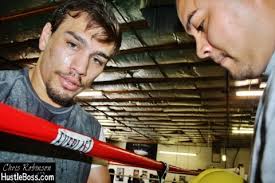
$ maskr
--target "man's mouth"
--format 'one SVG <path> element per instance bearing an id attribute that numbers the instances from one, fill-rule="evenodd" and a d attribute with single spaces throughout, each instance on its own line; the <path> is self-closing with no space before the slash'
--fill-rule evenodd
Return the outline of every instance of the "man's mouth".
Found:
<path id="1" fill-rule="evenodd" d="M 226 54 L 222 54 L 212 59 L 216 62 L 216 63 L 222 66 L 224 66 L 225 63 L 228 58 L 230 58 L 230 56 Z"/>
<path id="2" fill-rule="evenodd" d="M 223 64 L 225 61 L 226 57 L 221 56 L 221 57 L 215 60 L 216 63 L 220 65 L 224 65 Z"/>
<path id="3" fill-rule="evenodd" d="M 70 91 L 77 91 L 81 86 L 79 79 L 76 78 L 71 76 L 61 75 L 60 76 L 60 81 L 63 88 Z"/>

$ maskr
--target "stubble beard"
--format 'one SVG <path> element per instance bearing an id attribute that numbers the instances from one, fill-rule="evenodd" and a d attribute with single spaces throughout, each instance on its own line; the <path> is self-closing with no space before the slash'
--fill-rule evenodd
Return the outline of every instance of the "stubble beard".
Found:
<path id="1" fill-rule="evenodd" d="M 241 66 L 238 67 L 243 67 L 236 72 L 232 72 L 230 71 L 231 76 L 235 79 L 237 80 L 252 79 L 256 77 L 256 76 L 251 66 L 249 65 L 245 65 Z"/>
<path id="2" fill-rule="evenodd" d="M 64 93 L 56 88 L 50 85 L 52 84 L 48 83 L 46 85 L 47 96 L 48 95 L 51 100 L 52 98 L 52 101 L 59 105 L 64 106 L 62 107 L 67 107 L 73 105 L 74 103 L 74 99 L 73 101 L 74 96 L 70 96 L 70 95 Z"/>

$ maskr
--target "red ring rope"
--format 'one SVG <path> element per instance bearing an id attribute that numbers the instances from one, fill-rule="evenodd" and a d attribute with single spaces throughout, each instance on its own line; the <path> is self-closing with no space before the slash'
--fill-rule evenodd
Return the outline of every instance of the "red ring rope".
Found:
<path id="1" fill-rule="evenodd" d="M 150 159 L 125 150 L 91 138 L 71 131 L 64 128 L 60 126 L 42 119 L 35 116 L 18 110 L 4 104 L 0 103 L 0 111 L 1 115 L 0 126 L 0 131 L 23 137 L 69 148 L 74 150 L 78 150 L 85 153 L 89 156 L 94 156 L 103 159 L 129 165 L 150 169 L 160 171 L 164 169 L 165 165 L 161 162 Z M 169 173 L 176 173 L 192 175 L 197 175 L 199 172 L 191 170 L 188 170 L 173 166 L 169 166 Z"/>

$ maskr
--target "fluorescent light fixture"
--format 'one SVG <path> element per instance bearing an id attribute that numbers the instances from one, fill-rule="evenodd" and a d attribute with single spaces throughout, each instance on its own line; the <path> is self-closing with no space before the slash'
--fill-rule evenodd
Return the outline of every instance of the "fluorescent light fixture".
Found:
<path id="1" fill-rule="evenodd" d="M 79 97 L 96 97 L 103 96 L 103 92 L 102 91 L 92 90 L 86 90 L 82 92 L 77 95 Z"/>
<path id="2" fill-rule="evenodd" d="M 248 85 L 257 84 L 259 83 L 259 79 L 249 79 L 245 80 L 235 81 L 234 84 L 236 86 L 244 86 Z"/>
<path id="3" fill-rule="evenodd" d="M 108 134 L 107 133 L 109 134 L 113 132 L 111 130 L 107 128 L 103 128 L 104 134 Z"/>
<path id="4" fill-rule="evenodd" d="M 189 156 L 197 156 L 197 154 L 193 153 L 185 153 L 175 152 L 163 151 L 159 151 L 160 154 L 165 154 L 176 155 Z"/>
<path id="5" fill-rule="evenodd" d="M 261 96 L 263 94 L 263 90 L 252 90 L 248 91 L 236 91 L 236 96 Z"/>
<path id="6" fill-rule="evenodd" d="M 135 149 L 134 152 L 135 153 L 142 156 L 147 156 L 148 154 L 149 153 L 144 150 L 143 150 L 139 149 L 141 150 Z"/>
<path id="7" fill-rule="evenodd" d="M 226 162 L 227 158 L 227 157 L 224 153 L 221 158 L 223 162 Z"/>
<path id="8" fill-rule="evenodd" d="M 233 134 L 253 134 L 254 133 L 254 129 L 252 128 L 233 128 L 232 131 Z"/>
<path id="9" fill-rule="evenodd" d="M 259 87 L 261 88 L 265 88 L 267 84 L 265 83 L 267 82 L 262 82 Z"/>

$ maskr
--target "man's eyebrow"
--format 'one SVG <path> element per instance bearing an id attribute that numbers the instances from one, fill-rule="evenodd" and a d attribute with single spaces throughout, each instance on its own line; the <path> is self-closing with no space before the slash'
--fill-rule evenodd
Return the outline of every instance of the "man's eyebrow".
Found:
<path id="1" fill-rule="evenodd" d="M 102 57 L 106 59 L 106 60 L 110 60 L 111 58 L 111 57 L 102 52 L 99 51 L 92 54 L 93 55 L 97 55 Z"/>
<path id="2" fill-rule="evenodd" d="M 73 36 L 73 37 L 84 45 L 88 45 L 87 44 L 86 40 L 82 38 L 82 37 L 78 35 L 74 32 L 70 31 L 66 31 L 65 33 L 70 35 Z"/>
<path id="3" fill-rule="evenodd" d="M 77 40 L 82 43 L 82 44 L 87 45 L 87 44 L 86 40 L 82 38 L 82 37 L 71 31 L 68 31 L 64 32 L 72 36 Z M 106 59 L 106 60 L 110 60 L 111 58 L 111 56 L 109 56 L 102 52 L 96 52 L 91 55 L 98 55 Z"/>
<path id="4" fill-rule="evenodd" d="M 190 31 L 191 27 L 190 28 L 191 22 L 191 20 L 194 15 L 197 11 L 198 10 L 195 10 L 191 12 L 187 17 L 186 30 L 189 31 Z"/>

